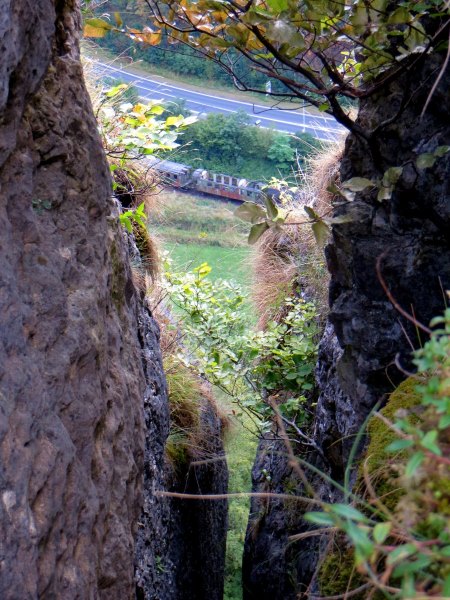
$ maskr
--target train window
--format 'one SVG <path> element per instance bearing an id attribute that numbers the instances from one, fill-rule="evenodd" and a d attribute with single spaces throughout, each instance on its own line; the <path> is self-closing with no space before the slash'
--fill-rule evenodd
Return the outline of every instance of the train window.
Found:
<path id="1" fill-rule="evenodd" d="M 174 179 L 178 179 L 178 178 L 177 174 L 174 174 L 173 177 Z"/>
<path id="2" fill-rule="evenodd" d="M 224 184 L 229 185 L 230 183 L 230 178 L 226 176 L 224 176 Z"/>
<path id="3" fill-rule="evenodd" d="M 237 178 L 232 178 L 231 183 L 232 181 L 232 185 L 236 186 L 238 185 Z"/>

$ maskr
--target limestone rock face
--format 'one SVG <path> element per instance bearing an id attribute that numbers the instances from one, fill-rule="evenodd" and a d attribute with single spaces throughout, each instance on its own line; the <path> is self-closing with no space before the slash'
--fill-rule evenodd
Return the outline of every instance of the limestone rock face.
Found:
<path id="1" fill-rule="evenodd" d="M 383 280 L 396 302 L 425 325 L 445 308 L 444 290 L 450 290 L 450 154 L 446 153 L 428 168 L 417 168 L 417 155 L 433 152 L 440 146 L 450 146 L 448 93 L 450 74 L 447 68 L 431 98 L 426 112 L 420 116 L 432 86 L 442 66 L 443 55 L 428 56 L 372 97 L 362 102 L 358 118 L 359 127 L 370 134 L 367 140 L 351 134 L 347 139 L 340 175 L 341 182 L 357 176 L 379 181 L 390 167 L 404 167 L 390 198 L 381 202 L 376 199 L 376 191 L 369 189 L 334 211 L 341 223 L 333 225 L 331 242 L 325 250 L 331 275 L 329 320 L 320 345 L 317 378 L 320 393 L 311 435 L 323 453 L 298 451 L 302 457 L 339 483 L 343 483 L 344 471 L 355 436 L 371 410 L 378 402 L 383 403 L 410 368 L 411 346 L 419 347 L 425 338 L 419 339 L 416 327 L 396 310 L 382 286 L 377 271 L 378 260 Z M 288 547 L 288 534 L 307 531 L 309 526 L 301 519 L 305 508 L 300 502 L 289 516 L 285 505 L 272 502 L 267 509 L 260 500 L 253 500 L 244 556 L 244 598 L 284 600 L 319 592 L 315 575 L 326 540 L 307 538 Z M 286 454 L 263 441 L 260 446 L 253 474 L 253 491 L 267 491 L 267 483 L 261 479 L 262 467 L 271 478 L 270 491 L 304 494 L 304 489 L 298 479 L 286 489 L 291 471 Z M 309 481 L 323 501 L 330 502 L 340 499 L 335 488 L 309 471 Z"/>
<path id="2" fill-rule="evenodd" d="M 79 14 L 75 0 L 28 2 L 17 0 L 2 4 L 0 32 L 2 58 L 0 65 L 0 441 L 0 597 L 4 600 L 98 598 L 127 600 L 134 597 L 134 541 L 141 509 L 144 456 L 144 428 L 143 397 L 159 420 L 159 429 L 168 427 L 164 377 L 161 370 L 157 327 L 139 303 L 128 268 L 126 244 L 115 215 L 111 219 L 111 183 L 83 79 L 78 54 Z"/>
<path id="3" fill-rule="evenodd" d="M 227 502 L 223 500 L 203 500 L 185 499 L 158 495 L 155 491 L 165 491 L 192 495 L 211 494 L 223 494 L 227 493 L 228 475 L 222 438 L 222 424 L 210 401 L 201 395 L 198 399 L 200 411 L 201 446 L 189 455 L 185 463 L 175 465 L 166 459 L 163 472 L 159 467 L 159 457 L 155 450 L 153 429 L 149 429 L 146 455 L 153 460 L 146 461 L 144 495 L 144 510 L 139 521 L 137 549 L 137 600 L 221 600 L 223 595 L 225 554 L 227 526 Z M 146 421 L 148 426 L 155 409 L 153 401 L 146 409 Z"/>

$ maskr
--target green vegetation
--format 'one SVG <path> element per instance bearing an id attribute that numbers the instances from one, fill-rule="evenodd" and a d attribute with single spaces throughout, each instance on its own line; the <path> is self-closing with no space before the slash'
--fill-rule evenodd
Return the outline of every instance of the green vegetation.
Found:
<path id="1" fill-rule="evenodd" d="M 262 429 L 269 429 L 271 422 L 272 402 L 276 402 L 282 415 L 293 422 L 304 426 L 311 414 L 308 408 L 306 395 L 313 388 L 315 363 L 317 355 L 317 332 L 315 306 L 298 297 L 286 298 L 283 304 L 283 317 L 277 322 L 269 322 L 264 331 L 256 331 L 251 327 L 246 314 L 242 307 L 244 299 L 242 289 L 233 282 L 222 280 L 211 281 L 208 276 L 212 269 L 206 262 L 187 273 L 167 272 L 164 287 L 173 303 L 184 315 L 183 321 L 184 343 L 188 351 L 184 361 L 202 376 L 226 393 L 240 411 L 252 416 Z"/>
<path id="2" fill-rule="evenodd" d="M 209 113 L 205 119 L 200 119 L 183 134 L 179 141 L 186 144 L 179 153 L 181 162 L 216 172 L 222 172 L 249 179 L 267 181 L 274 176 L 294 176 L 300 166 L 304 166 L 304 159 L 323 144 L 310 135 L 300 132 L 294 136 L 272 130 L 250 125 L 250 118 L 244 111 L 228 115 Z"/>
<path id="3" fill-rule="evenodd" d="M 177 270 L 184 270 L 189 271 L 196 265 L 206 262 L 212 266 L 211 280 L 223 279 L 222 278 L 235 281 L 242 286 L 248 286 L 250 274 L 248 264 L 248 251 L 244 248 L 225 248 L 214 246 L 188 244 L 164 244 L 169 251 Z"/>
<path id="4" fill-rule="evenodd" d="M 212 268 L 211 277 L 233 280 L 238 282 L 248 289 L 250 281 L 249 249 L 246 242 L 246 226 L 232 215 L 236 205 L 230 202 L 196 196 L 185 192 L 165 191 L 159 198 L 160 209 L 150 216 L 150 231 L 155 231 L 162 240 L 173 261 L 173 267 L 175 271 L 189 270 L 206 261 Z"/>
<path id="5" fill-rule="evenodd" d="M 251 420 L 244 417 L 244 419 L 234 420 L 234 425 L 229 432 L 225 440 L 225 447 L 227 455 L 227 461 L 229 472 L 229 492 L 251 492 L 251 471 L 255 456 L 257 443 L 257 437 Z M 250 502 L 249 498 L 238 498 L 229 503 L 229 519 L 225 573 L 225 579 L 224 600 L 240 600 L 242 596 L 241 570 L 246 528 L 248 520 Z"/>
<path id="6" fill-rule="evenodd" d="M 415 386 L 410 378 L 392 395 L 392 401 L 377 417 L 383 425 L 370 424 L 369 431 L 372 437 L 368 450 L 368 466 L 364 470 L 364 483 L 368 492 L 363 496 L 353 495 L 349 489 L 346 494 L 354 499 L 352 504 L 323 505 L 323 513 L 308 513 L 307 518 L 316 524 L 335 527 L 343 533 L 352 549 L 353 564 L 365 581 L 366 589 L 378 589 L 384 597 L 399 599 L 445 597 L 450 597 L 450 498 L 448 446 L 450 427 L 450 309 L 446 309 L 444 316 L 433 320 L 429 340 L 422 349 L 415 352 L 415 363 L 418 369 Z M 328 593 L 343 593 L 346 589 L 328 588 L 323 589 Z M 389 460 L 389 455 L 395 455 L 395 460 Z M 354 505 L 360 505 L 360 511 Z"/>
<path id="7" fill-rule="evenodd" d="M 104 149 L 108 157 L 113 163 L 111 167 L 112 171 L 119 166 L 124 168 L 126 161 L 130 161 L 136 157 L 174 149 L 179 145 L 176 141 L 180 131 L 196 121 L 196 117 L 171 116 L 159 101 L 150 101 L 146 104 L 140 103 L 134 104 L 128 101 L 126 96 L 132 90 L 132 86 L 123 83 L 114 85 L 111 89 L 97 91 L 97 119 Z"/>

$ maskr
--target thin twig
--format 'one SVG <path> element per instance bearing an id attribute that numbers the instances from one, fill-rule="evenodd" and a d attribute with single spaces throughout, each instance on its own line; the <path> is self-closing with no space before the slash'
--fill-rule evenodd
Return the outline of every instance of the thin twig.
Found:
<path id="1" fill-rule="evenodd" d="M 397 311 L 404 317 L 411 322 L 417 327 L 425 332 L 429 335 L 433 334 L 432 333 L 431 329 L 430 329 L 421 323 L 404 310 L 398 303 L 390 291 L 382 275 L 381 270 L 381 265 L 382 261 L 386 256 L 388 251 L 386 250 L 377 258 L 376 265 L 376 270 L 379 281 L 389 300 Z"/>
<path id="2" fill-rule="evenodd" d="M 172 492 L 164 491 L 160 490 L 155 492 L 155 495 L 159 497 L 170 497 L 179 499 L 198 500 L 223 500 L 245 498 L 261 498 L 279 500 L 299 501 L 307 504 L 322 505 L 320 501 L 314 499 L 300 496 L 281 493 L 261 492 L 241 492 L 218 494 L 195 494 Z"/>

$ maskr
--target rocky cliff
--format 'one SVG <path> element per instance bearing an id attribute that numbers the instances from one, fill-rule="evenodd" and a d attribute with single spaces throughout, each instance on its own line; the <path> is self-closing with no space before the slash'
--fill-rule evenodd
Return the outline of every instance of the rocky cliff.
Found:
<path id="1" fill-rule="evenodd" d="M 1 364 L 1 531 L 2 549 L 0 596 L 6 599 L 48 597 L 69 599 L 95 597 L 132 598 L 134 587 L 134 538 L 141 507 L 144 434 L 143 396 L 150 387 L 156 397 L 164 398 L 164 381 L 160 371 L 147 366 L 138 334 L 139 307 L 129 272 L 123 240 L 109 224 L 111 184 L 79 65 L 76 33 L 80 25 L 74 2 L 47 2 L 32 4 L 18 1 L 3 8 L 0 116 L 1 258 L 0 340 Z M 156 329 L 149 330 L 150 344 L 157 348 Z"/>
<path id="2" fill-rule="evenodd" d="M 79 10 L 76 0 L 29 2 L 2 3 L 0 87 L 0 338 L 0 597 L 4 600 L 47 598 L 68 600 L 102 598 L 126 600 L 136 595 L 135 568 L 137 564 L 138 593 L 149 599 L 177 598 L 175 564 L 166 572 L 161 566 L 168 556 L 171 527 L 169 501 L 154 494 L 167 486 L 163 452 L 169 428 L 169 406 L 159 347 L 159 330 L 132 278 L 129 263 L 131 244 L 117 220 L 117 210 L 111 199 L 111 182 L 85 86 L 78 54 Z M 195 521 L 206 530 L 210 520 L 208 510 Z M 176 536 L 192 535 L 192 524 Z M 217 561 L 223 560 L 223 546 L 219 546 Z"/>
<path id="3" fill-rule="evenodd" d="M 325 251 L 331 276 L 329 321 L 320 345 L 317 378 L 320 393 L 312 429 L 313 439 L 323 451 L 323 456 L 314 452 L 299 452 L 301 456 L 341 484 L 354 437 L 376 402 L 382 403 L 411 367 L 409 357 L 412 346 L 418 347 L 424 342 L 423 334 L 394 307 L 381 283 L 377 267 L 395 303 L 425 325 L 446 306 L 443 290 L 450 289 L 450 158 L 446 152 L 423 168 L 417 166 L 417 157 L 425 153 L 430 156 L 440 147 L 450 146 L 448 107 L 445 100 L 450 84 L 448 69 L 430 96 L 430 85 L 417 86 L 417 82 L 434 82 L 442 67 L 443 55 L 428 56 L 416 64 L 413 72 L 407 69 L 400 78 L 384 87 L 375 95 L 361 102 L 358 122 L 367 138 L 348 135 L 340 172 L 341 182 L 357 176 L 380 181 L 390 167 L 403 167 L 390 197 L 381 202 L 376 199 L 376 191 L 369 189 L 357 195 L 355 201 L 335 206 L 334 213 L 340 220 L 333 225 L 331 239 Z M 279 502 L 264 510 L 261 501 L 253 501 L 247 536 L 244 578 L 244 598 L 296 598 L 301 591 L 305 598 L 318 591 L 316 576 L 324 540 L 309 537 L 288 547 L 288 534 L 309 530 L 302 518 L 305 507 L 299 504 L 295 513 Z M 256 461 L 253 480 L 255 491 L 266 490 L 267 484 L 261 481 L 261 468 L 271 461 L 277 466 L 268 470 L 272 490 L 285 492 L 292 470 L 284 453 L 284 460 L 277 448 L 262 441 Z M 321 499 L 328 502 L 338 498 L 336 489 L 311 472 L 310 481 Z M 305 492 L 301 482 L 296 478 L 289 488 L 296 494 Z M 428 109 L 421 115 L 428 97 Z"/>

